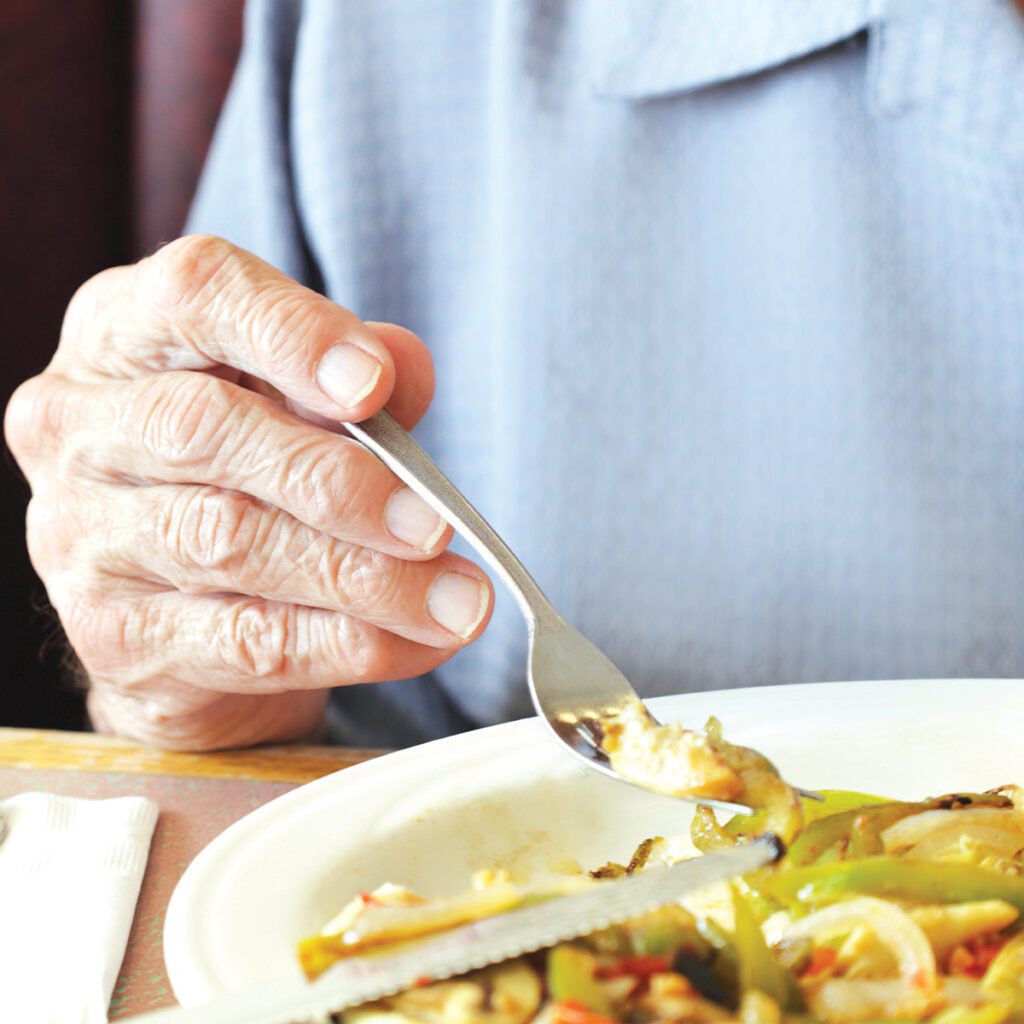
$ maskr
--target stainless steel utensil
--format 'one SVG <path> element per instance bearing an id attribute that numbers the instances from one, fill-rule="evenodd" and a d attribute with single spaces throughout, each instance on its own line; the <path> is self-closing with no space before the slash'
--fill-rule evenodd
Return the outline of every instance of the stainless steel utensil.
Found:
<path id="1" fill-rule="evenodd" d="M 344 426 L 453 526 L 471 544 L 503 582 L 517 602 L 527 622 L 529 633 L 528 683 L 536 711 L 563 745 L 590 767 L 620 780 L 629 781 L 614 770 L 600 744 L 600 721 L 639 701 L 637 692 L 613 663 L 596 647 L 561 617 L 514 553 L 411 436 L 384 410 L 368 420 Z M 743 805 L 708 798 L 687 797 L 681 798 L 733 813 L 747 813 L 751 809 Z"/>
<path id="2" fill-rule="evenodd" d="M 341 960 L 310 985 L 297 979 L 222 997 L 202 1007 L 159 1011 L 136 1019 L 138 1024 L 326 1024 L 346 1008 L 403 991 L 424 980 L 442 980 L 547 947 L 610 926 L 678 901 L 682 896 L 720 880 L 747 873 L 778 859 L 785 851 L 776 837 L 768 835 L 752 842 L 662 868 L 654 868 L 627 878 L 604 882 L 584 892 L 554 898 L 466 924 L 415 943 L 403 951 L 360 954 Z"/>

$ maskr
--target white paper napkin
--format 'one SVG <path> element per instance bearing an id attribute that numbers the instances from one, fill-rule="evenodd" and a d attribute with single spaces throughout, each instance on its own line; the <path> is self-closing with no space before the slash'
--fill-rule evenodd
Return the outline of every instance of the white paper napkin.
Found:
<path id="1" fill-rule="evenodd" d="M 7 822 L 7 836 L 0 844 L 0 1021 L 21 1024 L 106 1024 L 109 1001 L 124 954 L 158 811 L 153 801 L 139 797 L 92 800 L 28 792 L 0 802 L 0 813 Z"/>

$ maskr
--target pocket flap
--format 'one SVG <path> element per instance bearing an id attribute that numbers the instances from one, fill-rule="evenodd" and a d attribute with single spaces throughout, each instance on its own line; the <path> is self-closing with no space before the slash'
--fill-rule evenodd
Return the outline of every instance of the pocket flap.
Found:
<path id="1" fill-rule="evenodd" d="M 592 83 L 598 95 L 642 100 L 697 89 L 760 72 L 840 42 L 869 27 L 875 0 L 613 0 L 599 0 L 600 16 L 594 19 L 596 54 Z"/>

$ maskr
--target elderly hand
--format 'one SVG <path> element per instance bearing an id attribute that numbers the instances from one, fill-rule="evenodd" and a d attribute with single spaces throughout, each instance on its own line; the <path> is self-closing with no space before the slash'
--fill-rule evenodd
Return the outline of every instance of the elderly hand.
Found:
<path id="1" fill-rule="evenodd" d="M 170 748 L 208 749 L 298 738 L 311 732 L 321 719 L 328 687 L 413 676 L 433 669 L 480 633 L 492 607 L 491 585 L 477 565 L 444 550 L 452 532 L 436 514 L 361 445 L 329 429 L 333 423 L 366 419 L 385 405 L 409 429 L 424 414 L 434 391 L 431 359 L 419 338 L 395 325 L 369 324 L 221 239 L 197 235 L 178 240 L 137 265 L 107 270 L 84 284 L 68 306 L 58 350 L 46 371 L 19 387 L 7 408 L 5 435 L 33 489 L 27 520 L 29 553 L 90 680 L 89 709 L 98 728 Z"/>

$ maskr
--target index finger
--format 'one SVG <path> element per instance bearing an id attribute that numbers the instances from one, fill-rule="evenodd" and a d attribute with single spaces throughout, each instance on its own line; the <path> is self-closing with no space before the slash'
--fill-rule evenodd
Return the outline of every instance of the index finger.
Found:
<path id="1" fill-rule="evenodd" d="M 258 377 L 309 410 L 338 421 L 361 421 L 379 410 L 389 398 L 395 383 L 395 365 L 388 348 L 366 324 L 346 309 L 293 280 L 249 252 L 215 236 L 193 235 L 176 240 L 134 266 L 118 268 L 98 275 L 80 289 L 69 306 L 53 368 L 80 379 L 137 377 L 172 370 L 210 370 L 222 365 Z"/>

